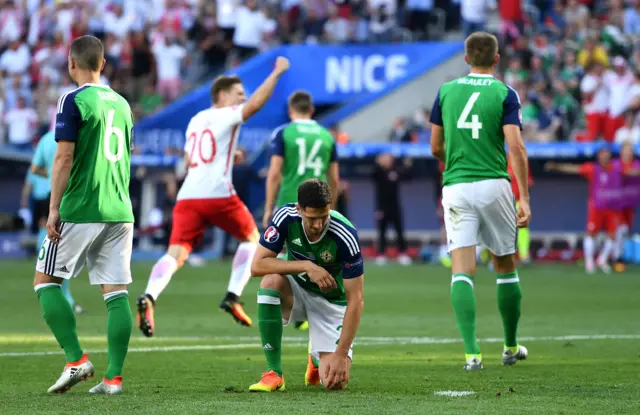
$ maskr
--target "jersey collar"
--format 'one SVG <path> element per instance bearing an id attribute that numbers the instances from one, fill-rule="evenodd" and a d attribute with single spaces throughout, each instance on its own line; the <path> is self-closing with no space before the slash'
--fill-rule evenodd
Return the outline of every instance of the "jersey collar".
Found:
<path id="1" fill-rule="evenodd" d="M 476 77 L 489 78 L 494 78 L 494 76 L 489 74 L 482 74 L 474 73 L 470 73 L 466 76 Z"/>
<path id="2" fill-rule="evenodd" d="M 304 223 L 302 224 L 303 232 L 307 241 L 310 245 L 314 245 L 321 241 L 324 237 L 328 231 L 331 220 L 331 216 L 329 216 L 329 217 L 326 224 L 324 229 L 318 240 L 314 241 L 315 242 L 310 241 L 310 240 L 306 233 L 306 229 L 304 227 Z"/>
<path id="3" fill-rule="evenodd" d="M 108 89 L 110 89 L 111 88 L 107 85 L 101 84 L 89 83 L 86 83 L 80 87 L 89 86 L 98 87 Z"/>
<path id="4" fill-rule="evenodd" d="M 317 124 L 317 122 L 315 120 L 311 119 L 299 119 L 291 121 L 295 123 L 313 124 Z"/>

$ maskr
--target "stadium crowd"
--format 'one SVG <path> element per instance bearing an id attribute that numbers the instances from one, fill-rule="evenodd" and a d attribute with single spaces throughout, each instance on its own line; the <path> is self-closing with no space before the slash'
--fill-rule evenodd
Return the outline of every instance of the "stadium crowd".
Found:
<path id="1" fill-rule="evenodd" d="M 525 140 L 538 142 L 606 140 L 610 142 L 632 141 L 640 144 L 640 22 L 640 1 L 607 0 L 566 0 L 562 1 L 538 0 L 506 16 L 502 7 L 499 11 L 500 21 L 497 33 L 501 42 L 501 67 L 497 77 L 516 89 L 521 99 Z M 428 116 L 420 109 L 412 119 L 396 119 L 392 126 L 391 141 L 429 142 Z"/>
<path id="2" fill-rule="evenodd" d="M 0 112 L 4 115 L 0 128 L 0 144 L 5 143 L 18 150 L 29 150 L 40 136 L 49 129 L 54 118 L 56 101 L 61 94 L 75 88 L 66 71 L 66 57 L 70 42 L 81 34 L 93 34 L 104 40 L 106 48 L 107 64 L 103 73 L 103 80 L 133 103 L 136 117 L 148 115 L 182 94 L 191 86 L 211 77 L 217 72 L 233 66 L 263 50 L 282 43 L 323 42 L 328 43 L 402 41 L 426 38 L 434 2 L 430 0 L 243 0 L 122 0 L 108 1 L 86 0 L 0 0 Z M 452 0 L 445 0 L 445 7 L 453 4 Z"/>

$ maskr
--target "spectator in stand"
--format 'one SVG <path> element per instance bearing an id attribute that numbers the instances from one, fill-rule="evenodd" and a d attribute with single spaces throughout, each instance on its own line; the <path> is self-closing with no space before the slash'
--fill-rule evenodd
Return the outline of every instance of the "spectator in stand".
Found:
<path id="1" fill-rule="evenodd" d="M 393 31 L 396 26 L 395 16 L 397 4 L 396 0 L 368 0 L 368 9 L 370 17 L 369 28 L 371 41 L 379 43 L 392 41 Z"/>
<path id="2" fill-rule="evenodd" d="M 583 99 L 583 106 L 586 118 L 586 132 L 582 133 L 577 136 L 578 141 L 593 141 L 598 139 L 604 135 L 609 99 L 608 93 L 603 81 L 604 67 L 601 63 L 595 62 L 581 81 L 580 88 Z"/>
<path id="3" fill-rule="evenodd" d="M 156 64 L 153 53 L 144 32 L 135 32 L 132 37 L 131 60 L 131 72 L 129 88 L 134 101 L 139 100 L 142 95 L 143 90 L 152 82 L 155 76 Z"/>
<path id="4" fill-rule="evenodd" d="M 187 54 L 186 48 L 179 44 L 175 36 L 168 36 L 162 39 L 159 39 L 152 49 L 156 61 L 157 69 L 157 84 L 158 92 L 165 100 L 170 101 L 176 100 L 181 93 L 181 82 L 180 73 L 181 65 Z"/>
<path id="5" fill-rule="evenodd" d="M 352 30 L 351 23 L 345 18 L 340 15 L 337 7 L 331 7 L 329 18 L 324 25 L 323 33 L 324 32 L 323 37 L 327 43 L 332 43 L 336 44 L 345 43 L 352 38 Z"/>
<path id="6" fill-rule="evenodd" d="M 608 114 L 605 126 L 604 136 L 607 141 L 613 142 L 617 129 L 624 125 L 624 115 L 628 102 L 627 94 L 629 89 L 633 83 L 634 79 L 633 75 L 626 65 L 626 61 L 620 56 L 613 58 L 613 70 L 608 70 L 604 73 L 603 82 L 608 91 L 609 102 L 608 103 Z"/>
<path id="7" fill-rule="evenodd" d="M 415 34 L 415 38 L 424 40 L 429 39 L 428 27 L 430 20 L 430 13 L 434 6 L 433 0 L 407 0 L 406 4 L 406 8 L 408 23 L 407 28 Z"/>
<path id="8" fill-rule="evenodd" d="M 586 69 L 594 63 L 598 63 L 605 67 L 609 67 L 609 58 L 605 48 L 597 43 L 597 38 L 593 37 L 588 37 L 584 43 L 584 47 L 578 52 L 577 59 L 577 64 Z"/>
<path id="9" fill-rule="evenodd" d="M 401 117 L 394 118 L 392 129 L 390 133 L 390 142 L 401 143 L 411 142 L 411 133 L 408 127 L 405 119 Z"/>
<path id="10" fill-rule="evenodd" d="M 487 23 L 487 14 L 488 10 L 494 10 L 496 7 L 496 0 L 460 0 L 463 31 L 467 37 L 472 33 L 478 31 L 484 31 Z"/>
<path id="11" fill-rule="evenodd" d="M 634 75 L 634 81 L 629 90 L 627 96 L 627 108 L 626 106 L 627 111 L 631 111 L 635 114 L 640 111 L 640 71 L 636 71 Z M 637 120 L 640 121 L 640 118 Z"/>
<path id="12" fill-rule="evenodd" d="M 4 51 L 0 57 L 0 69 L 10 75 L 22 75 L 26 77 L 27 71 L 31 62 L 31 55 L 28 46 L 18 39 L 11 42 L 8 49 Z"/>
<path id="13" fill-rule="evenodd" d="M 4 2 L 0 11 L 0 47 L 4 47 L 8 43 L 17 41 L 25 32 L 23 27 L 25 22 L 23 10 L 13 0 L 9 0 Z"/>
<path id="14" fill-rule="evenodd" d="M 144 116 L 152 114 L 158 110 L 162 106 L 164 102 L 163 97 L 156 91 L 151 82 L 149 82 L 139 99 L 139 104 L 140 116 Z"/>
<path id="15" fill-rule="evenodd" d="M 8 144 L 13 150 L 20 151 L 29 151 L 33 150 L 33 142 L 32 144 L 33 133 L 37 124 L 38 118 L 35 110 L 26 106 L 26 101 L 23 97 L 19 97 L 16 108 L 9 110 L 4 116 L 4 121 L 7 126 L 8 132 Z"/>
<path id="16" fill-rule="evenodd" d="M 584 26 L 587 24 L 589 17 L 589 9 L 583 4 L 578 0 L 567 0 L 567 4 L 564 11 L 564 18 L 568 26 Z"/>
<path id="17" fill-rule="evenodd" d="M 624 144 L 628 142 L 634 145 L 640 144 L 640 126 L 635 124 L 635 118 L 633 112 L 629 111 L 624 114 L 624 125 L 616 131 L 614 142 L 617 144 Z"/>
<path id="18" fill-rule="evenodd" d="M 624 33 L 627 35 L 634 36 L 640 35 L 640 0 L 633 0 L 631 3 L 631 7 L 627 8 L 624 13 Z"/>
<path id="19" fill-rule="evenodd" d="M 31 90 L 24 84 L 22 75 L 16 74 L 7 79 L 7 84 L 5 88 L 5 98 L 6 110 L 10 110 L 16 108 L 18 103 L 19 97 L 23 97 L 23 98 L 27 103 L 31 103 Z"/>
<path id="20" fill-rule="evenodd" d="M 247 0 L 245 5 L 238 7 L 236 14 L 236 23 L 233 41 L 234 49 L 237 55 L 243 60 L 252 57 L 258 53 L 263 42 L 266 20 L 266 18 L 261 10 L 258 9 L 257 4 L 255 0 Z"/>
<path id="21" fill-rule="evenodd" d="M 221 29 L 223 35 L 223 39 L 227 42 L 231 42 L 234 38 L 235 29 L 237 16 L 238 2 L 234 0 L 216 0 L 216 6 L 213 10 L 215 15 L 217 27 Z"/>

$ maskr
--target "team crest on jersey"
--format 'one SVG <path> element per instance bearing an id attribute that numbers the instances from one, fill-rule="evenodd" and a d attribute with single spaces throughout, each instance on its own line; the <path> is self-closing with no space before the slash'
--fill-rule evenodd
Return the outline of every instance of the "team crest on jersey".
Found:
<path id="1" fill-rule="evenodd" d="M 321 257 L 324 262 L 331 262 L 333 259 L 333 257 L 331 253 L 327 250 L 321 253 Z"/>
<path id="2" fill-rule="evenodd" d="M 279 235 L 280 237 L 278 230 L 273 226 L 269 226 L 266 230 L 264 234 L 264 238 L 266 242 L 272 243 L 276 242 L 279 238 Z"/>

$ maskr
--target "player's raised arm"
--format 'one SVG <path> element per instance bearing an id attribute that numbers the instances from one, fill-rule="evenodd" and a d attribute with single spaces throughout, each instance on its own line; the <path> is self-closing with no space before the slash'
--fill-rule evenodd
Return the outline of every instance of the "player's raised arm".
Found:
<path id="1" fill-rule="evenodd" d="M 442 116 L 440 104 L 440 92 L 438 92 L 433 105 L 430 118 L 431 128 L 431 151 L 434 157 L 444 162 L 445 158 L 445 152 L 444 133 Z"/>
<path id="2" fill-rule="evenodd" d="M 242 117 L 245 122 L 262 108 L 271 96 L 280 77 L 288 70 L 290 65 L 288 59 L 279 56 L 276 60 L 274 69 L 253 94 L 243 107 L 242 112 Z"/>

